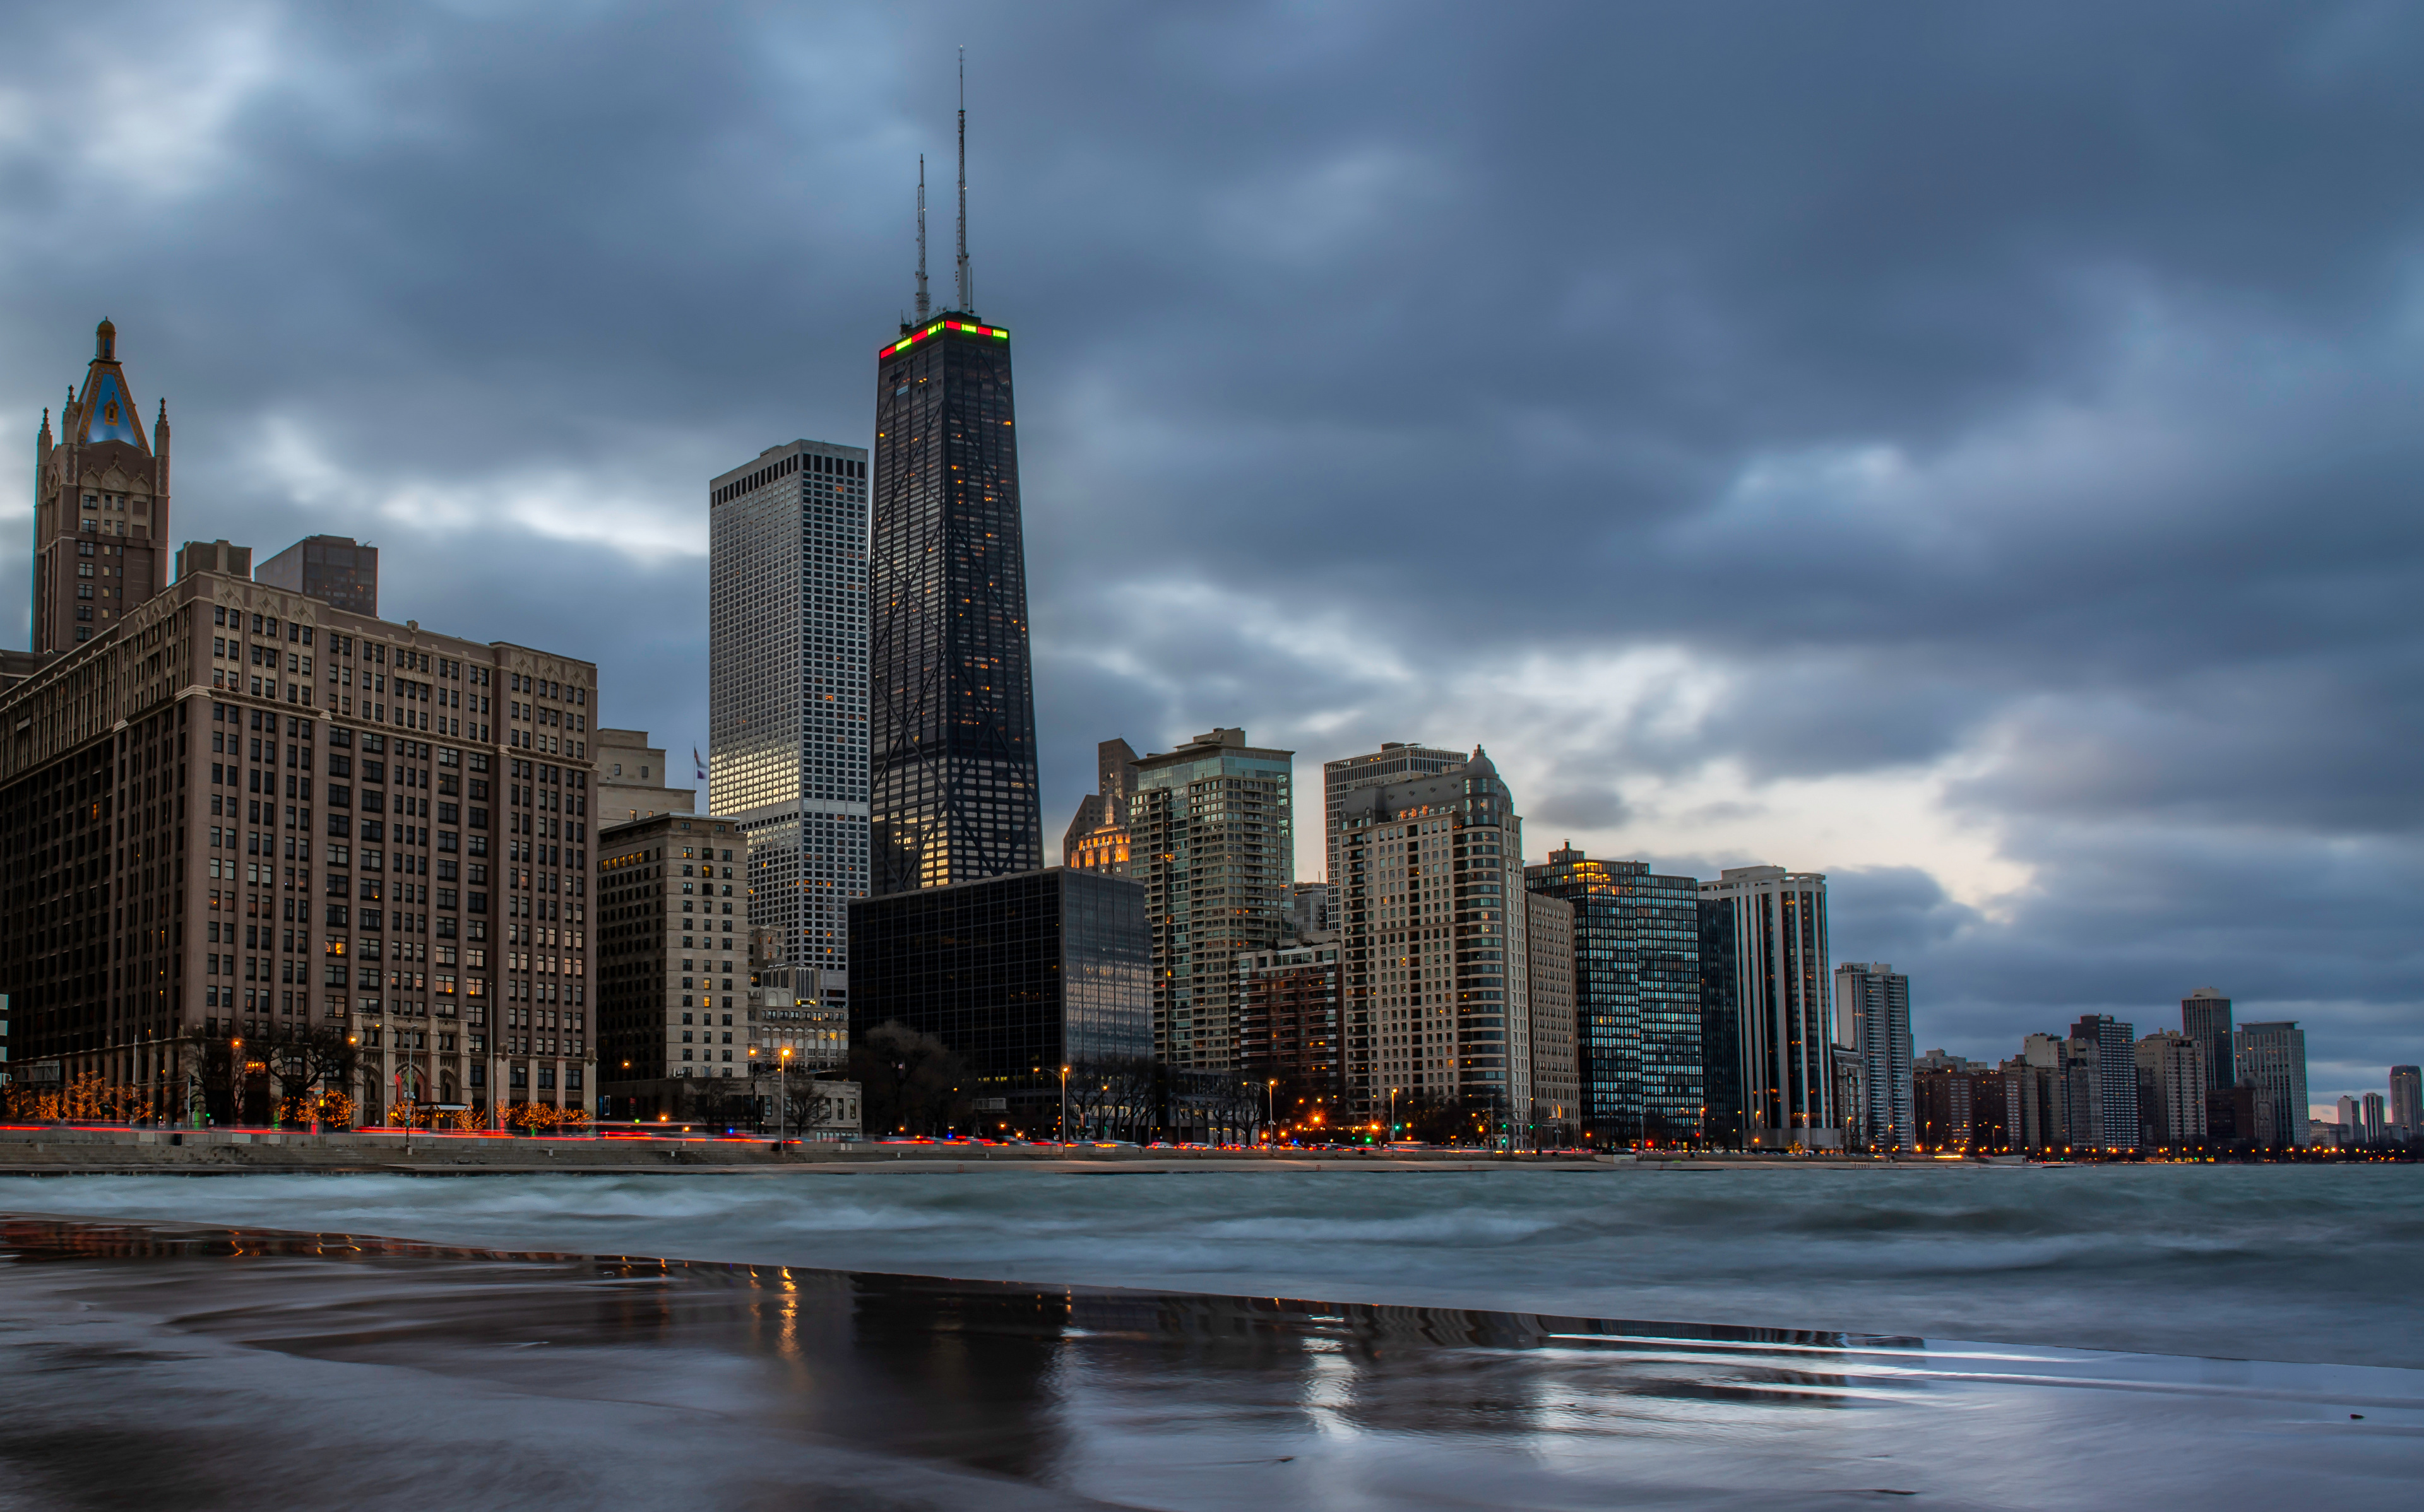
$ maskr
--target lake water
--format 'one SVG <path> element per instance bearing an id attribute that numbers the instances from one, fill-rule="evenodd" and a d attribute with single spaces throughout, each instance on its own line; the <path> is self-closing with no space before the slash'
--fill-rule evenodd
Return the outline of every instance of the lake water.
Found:
<path id="1" fill-rule="evenodd" d="M 1099 1173 L 985 1170 L 688 1173 L 677 1176 L 77 1178 L 0 1181 L 0 1212 L 15 1213 L 0 1268 L 0 1507 L 104 1505 L 167 1484 L 198 1488 L 186 1504 L 227 1504 L 256 1485 L 290 1505 L 361 1505 L 469 1495 L 518 1505 L 650 1503 L 682 1495 L 739 1506 L 1829 1506 L 1917 1497 L 1937 1506 L 2267 1505 L 2325 1494 L 2401 1504 L 2424 1476 L 2424 1387 L 2414 1278 L 2424 1239 L 2424 1171 L 2394 1168 L 1589 1170 Z"/>

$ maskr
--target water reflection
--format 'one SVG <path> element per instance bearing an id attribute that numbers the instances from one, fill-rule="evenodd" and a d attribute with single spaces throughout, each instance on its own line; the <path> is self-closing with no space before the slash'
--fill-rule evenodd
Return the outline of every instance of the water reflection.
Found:
<path id="1" fill-rule="evenodd" d="M 0 1288 L 40 1280 L 51 1294 L 159 1320 L 175 1332 L 290 1357 L 457 1379 L 532 1397 L 614 1404 L 686 1435 L 737 1426 L 749 1445 L 824 1446 L 954 1467 L 1034 1487 L 1154 1505 L 1561 1504 L 1581 1488 L 1730 1488 L 1838 1485 L 1847 1493 L 1904 1488 L 1880 1472 L 1895 1439 L 1950 1448 L 1995 1430 L 1947 1407 L 1979 1407 L 1979 1393 L 2125 1384 L 2137 1393 L 2205 1393 L 2204 1412 L 2247 1387 L 2210 1385 L 2155 1358 L 2013 1349 L 1944 1350 L 1917 1338 L 1413 1307 L 1008 1284 L 913 1276 L 487 1250 L 359 1237 L 19 1219 L 0 1223 Z M 2167 1421 L 2152 1399 L 2068 1409 L 2099 1427 L 2134 1414 L 2145 1435 L 2212 1430 Z M 2414 1417 L 2413 1392 L 2389 1405 Z"/>

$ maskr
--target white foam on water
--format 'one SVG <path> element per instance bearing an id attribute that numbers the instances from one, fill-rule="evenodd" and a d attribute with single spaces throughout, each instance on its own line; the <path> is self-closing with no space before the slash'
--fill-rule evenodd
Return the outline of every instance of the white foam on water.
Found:
<path id="1" fill-rule="evenodd" d="M 2184 1355 L 2410 1365 L 2424 1352 L 2410 1267 L 2424 1236 L 2424 1171 L 2412 1168 L 2183 1167 L 1861 1170 L 1752 1168 L 1708 1172 L 1508 1170 L 1423 1174 L 1370 1170 L 1073 1174 L 976 1167 L 840 1175 L 820 1170 L 649 1175 L 93 1177 L 0 1180 L 0 1210 L 341 1232 L 520 1249 L 630 1254 L 1034 1281 L 1087 1283 L 1924 1335 Z"/>

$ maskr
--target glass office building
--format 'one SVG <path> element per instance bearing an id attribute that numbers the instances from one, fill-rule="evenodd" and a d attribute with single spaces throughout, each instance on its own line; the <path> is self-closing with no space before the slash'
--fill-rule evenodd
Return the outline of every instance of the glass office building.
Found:
<path id="1" fill-rule="evenodd" d="M 850 1027 L 853 1043 L 890 1021 L 933 1035 L 963 1058 L 979 1106 L 1001 1098 L 1004 1121 L 1029 1128 L 1047 1126 L 1060 1094 L 1060 1067 L 1108 1070 L 1141 1065 L 1151 1058 L 1149 944 L 1142 885 L 1101 872 L 1057 867 L 893 894 L 860 901 L 851 909 L 851 953 L 854 971 Z"/>
<path id="2" fill-rule="evenodd" d="M 1718 879 L 1700 883 L 1704 1055 L 1716 1066 L 1715 1055 L 1731 1050 L 1723 1094 L 1712 1098 L 1710 1138 L 1765 1147 L 1837 1147 L 1842 1139 L 1834 1105 L 1834 1052 L 1825 876 L 1769 866 L 1725 868 Z"/>
<path id="3" fill-rule="evenodd" d="M 1547 864 L 1526 867 L 1526 888 L 1572 904 L 1577 1065 L 1583 1128 L 1600 1145 L 1693 1141 L 1703 1138 L 1704 1089 L 1702 1074 L 1698 884 L 1697 879 L 1651 875 L 1646 863 L 1597 861 L 1570 847 L 1551 852 Z"/>
<path id="4" fill-rule="evenodd" d="M 1043 851 L 1009 332 L 949 311 L 881 348 L 873 474 L 869 668 L 872 892 L 877 896 L 1036 870 Z"/>

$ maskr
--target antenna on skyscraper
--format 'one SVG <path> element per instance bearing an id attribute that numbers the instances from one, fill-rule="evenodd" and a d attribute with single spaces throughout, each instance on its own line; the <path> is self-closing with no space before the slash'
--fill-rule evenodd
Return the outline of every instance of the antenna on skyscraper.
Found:
<path id="1" fill-rule="evenodd" d="M 958 130 L 959 141 L 957 279 L 958 309 L 965 313 L 973 314 L 972 282 L 967 252 L 966 210 L 965 72 L 965 46 L 960 47 Z"/>
<path id="2" fill-rule="evenodd" d="M 917 200 L 917 258 L 916 297 L 917 322 L 921 324 L 927 319 L 930 311 L 927 265 L 927 229 L 925 167 L 922 152 L 919 158 L 919 174 Z"/>

